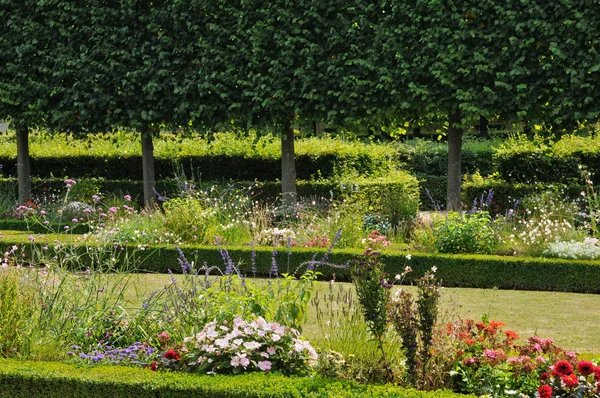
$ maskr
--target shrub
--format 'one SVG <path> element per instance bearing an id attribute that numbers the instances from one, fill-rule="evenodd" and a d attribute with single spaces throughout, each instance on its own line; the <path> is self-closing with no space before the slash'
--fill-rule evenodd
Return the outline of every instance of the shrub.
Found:
<path id="1" fill-rule="evenodd" d="M 530 396 L 534 395 L 545 372 L 549 372 L 551 364 L 559 360 L 577 361 L 575 354 L 556 347 L 553 340 L 534 336 L 529 338 L 524 345 L 517 344 L 518 335 L 513 330 L 503 330 L 504 324 L 484 317 L 482 321 L 476 322 L 470 319 L 466 319 L 453 323 L 447 324 L 446 330 L 448 335 L 454 338 L 455 346 L 454 369 L 452 373 L 455 378 L 456 390 L 463 393 L 483 394 L 495 396 L 502 396 L 521 393 Z"/>
<path id="2" fill-rule="evenodd" d="M 469 215 L 465 215 L 455 212 L 449 212 L 446 217 L 438 216 L 433 219 L 432 228 L 435 238 L 434 244 L 436 249 L 441 253 L 449 253 L 456 254 L 461 253 L 484 254 L 491 254 L 494 250 L 496 244 L 496 240 L 491 223 L 491 218 L 487 212 L 477 212 Z"/>
<path id="3" fill-rule="evenodd" d="M 583 242 L 573 242 L 575 241 L 566 242 L 558 240 L 554 242 L 550 242 L 547 249 L 543 251 L 544 256 L 569 259 L 587 259 L 592 260 L 600 257 L 600 246 L 597 245 L 597 239 L 586 238 Z"/>
<path id="4" fill-rule="evenodd" d="M 167 351 L 162 361 L 162 366 L 169 369 L 173 369 L 204 373 L 222 373 L 235 374 L 247 371 L 260 371 L 264 372 L 277 371 L 287 374 L 308 374 L 318 358 L 316 351 L 308 342 L 301 339 L 297 330 L 275 323 L 270 323 L 260 317 L 247 321 L 237 317 L 231 322 L 208 322 L 197 335 L 185 339 L 180 353 Z"/>

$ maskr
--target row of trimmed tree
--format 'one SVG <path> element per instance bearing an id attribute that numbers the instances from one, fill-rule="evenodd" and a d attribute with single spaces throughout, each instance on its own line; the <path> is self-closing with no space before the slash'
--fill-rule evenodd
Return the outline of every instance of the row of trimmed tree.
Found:
<path id="1" fill-rule="evenodd" d="M 59 0 L 0 0 L 0 118 L 10 118 L 17 134 L 19 198 L 22 204 L 30 194 L 29 178 L 28 133 L 34 127 L 77 133 L 95 133 L 120 128 L 134 129 L 141 134 L 144 180 L 144 201 L 150 205 L 154 199 L 153 137 L 161 130 L 201 132 L 234 126 L 276 130 L 282 137 L 282 184 L 284 204 L 295 203 L 294 123 L 326 122 L 333 125 L 378 131 L 381 126 L 404 122 L 421 123 L 446 118 L 449 151 L 447 200 L 449 208 L 460 209 L 462 127 L 482 118 L 491 120 L 498 117 L 561 126 L 584 120 L 596 121 L 600 110 L 600 2 L 596 0 L 545 2 L 530 0 L 409 0 L 357 1 L 325 0 L 317 2 L 305 0 L 93 0 L 82 2 Z"/>

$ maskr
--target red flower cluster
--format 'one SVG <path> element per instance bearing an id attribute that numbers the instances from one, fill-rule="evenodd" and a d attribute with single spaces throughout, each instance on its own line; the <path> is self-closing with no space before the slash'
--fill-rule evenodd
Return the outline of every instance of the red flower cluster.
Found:
<path id="1" fill-rule="evenodd" d="M 164 355 L 165 358 L 171 360 L 178 360 L 181 358 L 178 352 L 171 349 L 169 350 L 167 350 Z"/>
<path id="2" fill-rule="evenodd" d="M 542 383 L 549 383 L 541 386 L 538 390 L 540 398 L 550 398 L 553 393 L 553 384 L 555 388 L 559 385 L 553 383 L 551 377 L 561 380 L 563 386 L 569 389 L 573 389 L 579 387 L 580 383 L 584 383 L 590 389 L 590 380 L 584 379 L 593 374 L 596 384 L 595 386 L 596 392 L 600 392 L 600 366 L 595 366 L 592 362 L 584 360 L 578 362 L 577 367 L 577 371 L 582 378 L 581 380 L 575 372 L 570 362 L 566 360 L 561 360 L 554 365 L 551 376 L 545 372 L 541 376 Z M 560 390 L 556 393 L 563 393 L 567 391 Z M 591 388 L 594 388 L 593 383 Z"/>
<path id="3" fill-rule="evenodd" d="M 542 385 L 542 386 L 538 388 L 538 393 L 540 397 L 541 398 L 551 398 L 553 392 L 551 387 L 548 385 Z"/>

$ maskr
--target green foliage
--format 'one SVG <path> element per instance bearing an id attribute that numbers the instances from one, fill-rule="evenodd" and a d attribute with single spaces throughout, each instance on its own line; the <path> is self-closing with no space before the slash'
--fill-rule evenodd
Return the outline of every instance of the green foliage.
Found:
<path id="1" fill-rule="evenodd" d="M 35 296 L 34 287 L 24 281 L 27 277 L 12 267 L 6 268 L 4 263 L 0 265 L 0 332 L 0 357 L 11 356 L 18 356 L 28 352 L 28 345 L 32 343 L 28 339 L 28 335 L 32 330 L 32 323 L 28 321 L 33 317 L 35 310 L 34 311 Z"/>
<path id="2" fill-rule="evenodd" d="M 279 139 L 269 134 L 260 137 L 253 131 L 246 136 L 232 133 L 218 133 L 208 136 L 178 137 L 168 134 L 154 140 L 156 176 L 161 179 L 196 175 L 204 181 L 232 179 L 238 181 L 251 180 L 272 181 L 281 178 L 281 152 Z M 72 178 L 103 178 L 109 180 L 142 180 L 142 175 L 139 137 L 128 132 L 115 133 L 78 139 L 62 134 L 51 136 L 46 133 L 31 134 L 30 153 L 32 161 L 32 176 L 47 178 L 53 176 L 68 176 Z M 331 137 L 299 138 L 295 144 L 298 179 L 307 180 L 322 178 L 330 179 L 341 173 L 340 168 L 360 174 L 374 174 L 379 170 L 386 170 L 397 161 L 397 151 L 392 147 L 379 144 L 345 140 Z M 10 133 L 0 136 L 0 161 L 5 176 L 16 174 L 14 135 Z"/>
<path id="3" fill-rule="evenodd" d="M 441 253 L 451 253 L 456 254 L 461 253 L 484 254 L 489 254 L 493 253 L 496 243 L 496 239 L 489 214 L 486 212 L 476 212 L 469 215 L 465 215 L 455 212 L 450 212 L 445 216 L 438 216 L 433 219 L 432 226 L 432 231 L 435 237 L 434 244 L 436 249 Z"/>
<path id="4" fill-rule="evenodd" d="M 408 384 L 422 388 L 427 386 L 430 376 L 428 370 L 428 363 L 434 353 L 434 339 L 433 335 L 439 311 L 439 301 L 441 294 L 441 284 L 436 281 L 435 273 L 436 269 L 434 268 L 416 281 L 418 290 L 418 299 L 414 300 L 410 293 L 401 289 L 394 294 L 388 305 L 388 315 L 392 324 L 402 339 L 401 347 L 406 359 L 406 375 Z"/>
<path id="5" fill-rule="evenodd" d="M 387 385 L 362 385 L 352 382 L 337 381 L 318 377 L 303 378 L 287 377 L 277 374 L 252 374 L 234 376 L 212 375 L 190 375 L 177 372 L 164 373 L 152 372 L 148 370 L 119 367 L 101 366 L 88 370 L 78 366 L 47 362 L 34 362 L 2 360 L 0 370 L 0 390 L 9 392 L 11 397 L 77 397 L 84 396 L 95 397 L 110 396 L 131 397 L 148 396 L 176 397 L 201 396 L 205 397 L 218 396 L 227 398 L 240 397 L 292 397 L 296 398 L 307 397 L 357 397 L 367 396 L 378 397 L 393 396 L 410 398 L 429 397 L 449 398 L 463 396 L 446 391 L 423 392 Z"/>
<path id="6" fill-rule="evenodd" d="M 374 252 L 369 249 L 365 253 L 353 260 L 350 264 L 350 274 L 356 290 L 358 300 L 362 308 L 364 320 L 370 333 L 378 343 L 378 347 L 382 355 L 385 371 L 384 377 L 391 379 L 393 374 L 387 358 L 384 346 L 384 339 L 387 329 L 387 308 L 390 298 L 390 291 L 392 284 L 387 281 L 387 275 L 384 271 L 383 263 L 378 259 L 379 253 Z"/>
<path id="7" fill-rule="evenodd" d="M 363 210 L 366 213 L 374 213 L 388 220 L 394 232 L 399 229 L 404 225 L 412 223 L 417 215 L 419 206 L 418 182 L 413 176 L 401 171 L 390 172 L 386 177 L 374 179 L 359 178 L 352 180 L 352 185 L 346 184 L 350 189 L 351 193 L 346 195 L 350 203 L 354 203 L 364 207 Z M 389 189 L 381 189 L 383 184 L 387 185 Z"/>

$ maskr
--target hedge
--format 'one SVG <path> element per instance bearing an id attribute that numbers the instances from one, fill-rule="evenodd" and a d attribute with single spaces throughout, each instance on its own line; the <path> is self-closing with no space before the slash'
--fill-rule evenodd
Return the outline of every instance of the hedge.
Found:
<path id="1" fill-rule="evenodd" d="M 550 183 L 583 183 L 581 172 L 577 166 L 583 165 L 593 172 L 600 169 L 600 135 L 595 135 L 585 137 L 574 135 L 568 135 L 555 142 L 537 137 L 532 139 L 520 135 L 508 140 L 495 151 L 494 158 L 494 163 L 501 179 L 513 183 L 533 183 L 537 182 Z M 600 173 L 592 174 L 592 179 L 595 184 L 600 183 Z"/>
<path id="2" fill-rule="evenodd" d="M 493 190 L 493 200 L 489 210 L 492 215 L 497 214 L 503 214 L 510 209 L 520 210 L 524 207 L 515 206 L 516 200 L 523 204 L 523 200 L 545 191 L 552 191 L 567 200 L 574 200 L 581 197 L 580 193 L 585 190 L 585 187 L 576 183 L 567 184 L 553 183 L 554 184 L 540 183 L 525 184 L 521 183 L 511 183 L 496 179 L 486 179 L 479 181 L 472 181 L 468 182 L 463 185 L 462 193 L 463 203 L 470 208 L 474 199 L 481 198 L 481 195 L 487 196 L 488 191 Z"/>
<path id="3" fill-rule="evenodd" d="M 404 252 L 385 252 L 380 255 L 387 271 L 391 276 L 401 273 L 408 264 L 414 270 L 406 277 L 406 283 L 410 284 L 433 266 L 437 267 L 437 275 L 445 287 L 484 288 L 591 293 L 600 293 L 600 261 L 475 255 L 460 255 L 412 253 L 409 261 Z M 289 251 L 284 248 L 277 248 L 276 259 L 279 273 L 293 273 L 299 276 L 308 266 L 313 266 L 322 273 L 322 280 L 349 281 L 349 272 L 344 266 L 354 257 L 361 254 L 362 250 L 335 250 L 328 255 L 326 249 L 302 248 L 293 248 Z M 178 273 L 182 271 L 178 263 L 179 253 L 175 247 L 154 246 L 150 245 L 142 251 L 133 246 L 125 246 L 122 253 L 139 259 L 137 271 L 163 273 L 171 272 Z M 199 267 L 203 264 L 224 268 L 222 254 L 216 246 L 191 246 L 180 247 L 185 257 Z M 251 270 L 253 252 L 251 247 L 226 247 L 228 254 L 239 267 L 242 274 L 254 276 Z M 271 269 L 273 249 L 261 247 L 255 249 L 256 276 L 268 276 Z M 8 247 L 14 244 L 25 246 L 30 253 L 32 243 L 28 242 L 26 235 L 7 235 L 0 242 Z M 80 246 L 81 254 L 86 255 L 85 247 Z M 39 240 L 35 243 L 41 244 L 44 240 Z"/>
<path id="4" fill-rule="evenodd" d="M 429 397 L 448 398 L 466 396 L 446 391 L 423 392 L 390 385 L 361 385 L 354 382 L 340 381 L 318 377 L 287 377 L 277 374 L 268 374 L 256 373 L 234 376 L 212 375 L 195 375 L 176 372 L 154 372 L 144 369 L 110 366 L 84 367 L 65 363 L 21 361 L 2 359 L 0 363 L 0 396 L 29 398 L 34 397 L 52 398 L 87 397 L 220 397 L 226 398 L 309 397 L 404 397 L 408 398 Z"/>
<path id="5" fill-rule="evenodd" d="M 376 208 L 381 208 L 381 197 L 394 196 L 394 202 L 391 207 L 408 206 L 407 216 L 416 216 L 419 202 L 418 185 L 418 179 L 403 171 L 395 171 L 390 173 L 386 177 L 374 178 L 356 178 L 351 183 L 322 179 L 314 181 L 297 180 L 297 191 L 300 198 L 309 199 L 320 199 L 348 198 L 359 193 L 368 203 Z M 142 181 L 136 180 L 110 180 L 102 178 L 77 179 L 69 194 L 70 200 L 90 202 L 92 195 L 99 193 L 106 195 L 114 194 L 119 197 L 128 194 L 141 206 L 143 191 Z M 255 200 L 274 201 L 281 195 L 281 183 L 277 181 L 234 181 L 220 180 L 218 181 L 202 181 L 196 189 L 204 189 L 215 184 L 227 186 L 235 186 L 239 188 L 248 190 L 250 196 Z M 45 179 L 33 178 L 32 183 L 33 196 L 42 199 L 51 196 L 62 199 L 66 193 L 64 178 L 49 178 Z M 156 188 L 157 192 L 166 197 L 175 197 L 184 191 L 183 185 L 185 181 L 172 178 L 167 178 L 157 181 Z M 16 196 L 16 178 L 0 178 L 0 191 L 8 193 L 13 192 Z"/>
<path id="6" fill-rule="evenodd" d="M 448 146 L 446 142 L 435 141 L 420 139 L 408 140 L 401 144 L 395 144 L 399 155 L 400 163 L 406 164 L 407 169 L 418 175 L 431 175 L 444 176 L 447 174 L 448 160 Z M 465 138 L 463 144 L 461 154 L 461 168 L 463 173 L 470 174 L 477 171 L 483 175 L 487 175 L 495 172 L 492 160 L 495 151 L 495 147 L 499 146 L 501 141 L 495 140 L 478 140 Z"/>

